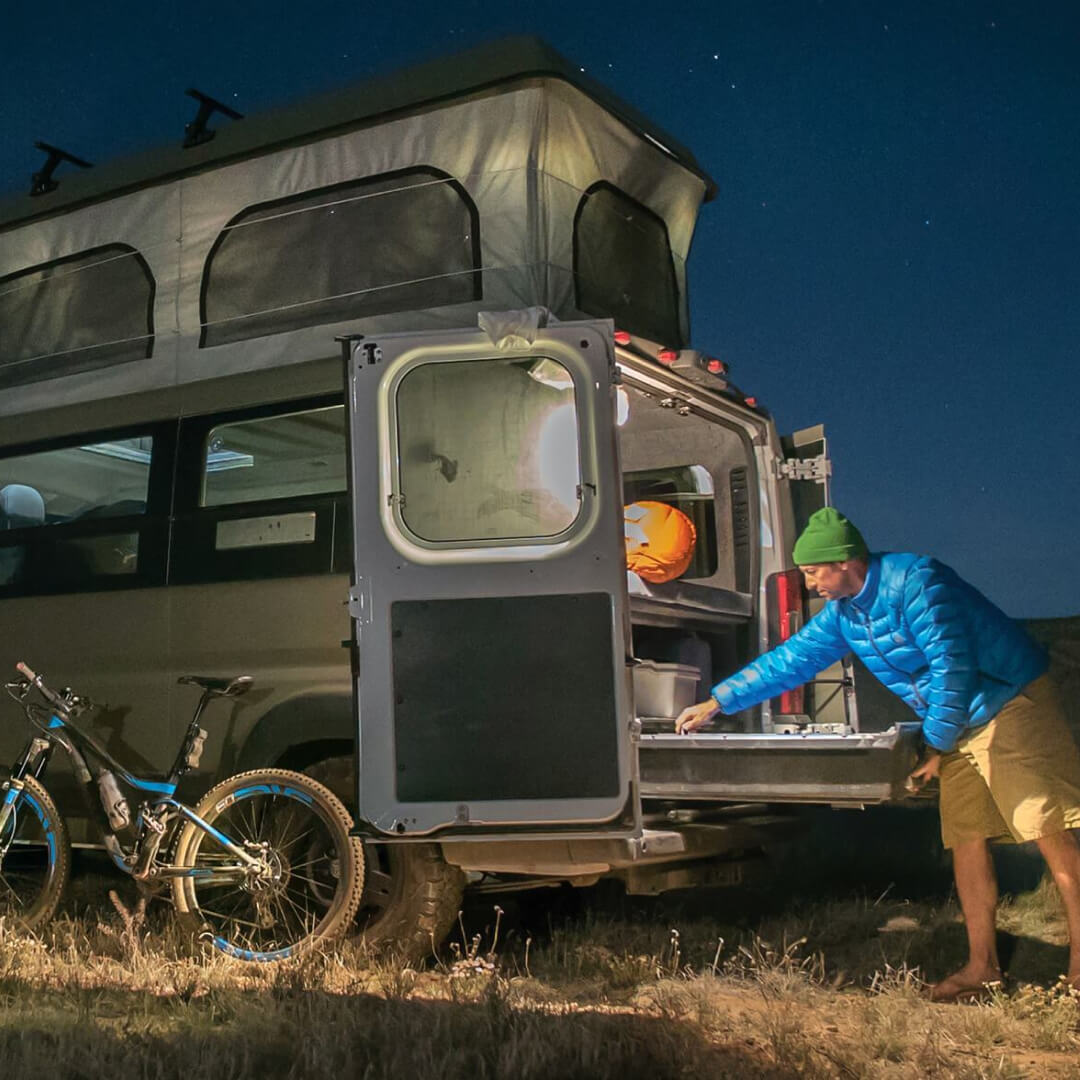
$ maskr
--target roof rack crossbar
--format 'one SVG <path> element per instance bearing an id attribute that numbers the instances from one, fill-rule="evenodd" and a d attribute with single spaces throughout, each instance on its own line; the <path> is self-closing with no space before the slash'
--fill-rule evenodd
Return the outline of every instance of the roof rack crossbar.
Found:
<path id="1" fill-rule="evenodd" d="M 92 168 L 92 163 L 77 157 L 61 149 L 41 141 L 36 141 L 33 146 L 47 154 L 46 160 L 40 169 L 33 173 L 29 196 L 39 196 L 54 191 L 59 186 L 57 181 L 53 179 L 53 173 L 60 163 L 67 162 L 83 168 Z"/>
<path id="2" fill-rule="evenodd" d="M 229 106 L 193 88 L 188 88 L 185 93 L 199 102 L 199 109 L 194 119 L 185 125 L 185 137 L 182 145 L 185 150 L 208 142 L 215 136 L 216 131 L 207 127 L 209 119 L 216 111 L 234 120 L 242 119 L 243 115 Z"/>

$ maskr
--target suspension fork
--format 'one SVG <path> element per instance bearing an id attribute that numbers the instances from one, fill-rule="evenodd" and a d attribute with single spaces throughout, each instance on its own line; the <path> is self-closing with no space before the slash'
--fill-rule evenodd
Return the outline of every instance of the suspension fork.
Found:
<path id="1" fill-rule="evenodd" d="M 53 744 L 49 739 L 34 737 L 27 744 L 20 758 L 16 764 L 7 782 L 7 788 L 0 806 L 0 836 L 2 836 L 21 793 L 25 789 L 24 778 L 28 773 L 36 779 L 42 775 L 52 754 Z"/>
<path id="2" fill-rule="evenodd" d="M 0 803 L 0 837 L 2 837 L 8 821 L 14 811 L 14 805 L 24 788 L 24 781 L 19 777 L 12 775 L 8 782 L 2 803 Z M 5 850 L 0 847 L 0 851 Z"/>

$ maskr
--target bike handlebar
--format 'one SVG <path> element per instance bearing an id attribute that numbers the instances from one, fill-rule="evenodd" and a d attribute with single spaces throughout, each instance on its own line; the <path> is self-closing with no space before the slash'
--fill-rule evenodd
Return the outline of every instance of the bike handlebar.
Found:
<path id="1" fill-rule="evenodd" d="M 46 700 L 56 707 L 66 712 L 69 704 L 60 696 L 46 686 L 41 676 L 37 675 L 28 665 L 21 661 L 16 664 L 16 670 L 26 678 L 34 685 Z"/>

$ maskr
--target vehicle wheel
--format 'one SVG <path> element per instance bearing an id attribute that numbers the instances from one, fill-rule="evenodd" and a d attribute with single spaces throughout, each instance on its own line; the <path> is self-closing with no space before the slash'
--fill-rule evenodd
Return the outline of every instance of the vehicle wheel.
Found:
<path id="1" fill-rule="evenodd" d="M 451 932 L 460 911 L 466 881 L 462 871 L 446 862 L 437 844 L 383 844 L 364 841 L 366 875 L 356 929 L 357 938 L 373 948 L 392 951 L 408 961 L 418 961 L 430 956 Z M 349 806 L 355 801 L 352 757 L 337 757 L 318 762 L 304 771 L 325 785 Z"/>
<path id="2" fill-rule="evenodd" d="M 287 770 L 265 769 L 238 774 L 213 787 L 196 808 L 199 817 L 254 853 L 265 843 L 267 874 L 247 875 L 222 882 L 196 876 L 173 879 L 173 901 L 182 918 L 221 951 L 241 959 L 261 962 L 286 958 L 341 937 L 351 925 L 360 902 L 364 876 L 363 848 L 350 834 L 353 822 L 338 797 L 308 776 Z M 185 821 L 178 834 L 174 854 L 175 865 L 207 871 L 236 863 L 236 857 L 196 825 Z"/>
<path id="3" fill-rule="evenodd" d="M 36 931 L 53 918 L 70 875 L 71 851 L 67 828 L 52 799 L 40 782 L 28 776 L 0 836 L 0 915 L 23 930 Z M 0 789 L 4 795 L 10 788 L 6 781 Z"/>

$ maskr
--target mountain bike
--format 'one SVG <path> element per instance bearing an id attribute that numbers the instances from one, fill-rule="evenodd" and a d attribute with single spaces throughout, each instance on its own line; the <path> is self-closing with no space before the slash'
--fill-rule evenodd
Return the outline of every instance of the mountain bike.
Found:
<path id="1" fill-rule="evenodd" d="M 65 751 L 101 828 L 105 847 L 117 867 L 147 888 L 170 885 L 176 913 L 202 938 L 230 956 L 249 961 L 275 961 L 340 937 L 353 922 L 360 903 L 364 875 L 363 848 L 351 832 L 353 822 L 339 799 L 312 778 L 288 770 L 268 768 L 236 774 L 213 787 L 193 809 L 174 797 L 181 776 L 198 767 L 208 733 L 199 723 L 211 700 L 236 698 L 250 689 L 253 679 L 185 676 L 178 680 L 203 691 L 169 774 L 162 778 L 143 778 L 128 771 L 74 721 L 99 706 L 67 689 L 55 692 L 29 666 L 19 663 L 20 678 L 5 687 L 20 705 L 32 727 L 31 737 L 0 790 L 0 915 L 26 930 L 37 930 L 54 917 L 70 873 L 71 851 L 67 828 L 42 780 L 55 748 Z M 121 784 L 138 800 L 134 812 Z"/>

